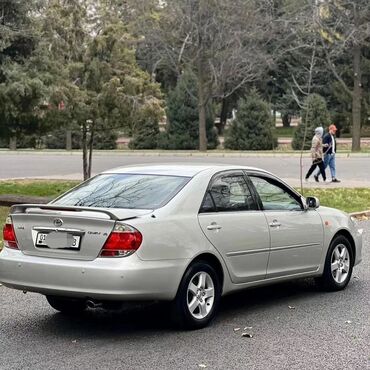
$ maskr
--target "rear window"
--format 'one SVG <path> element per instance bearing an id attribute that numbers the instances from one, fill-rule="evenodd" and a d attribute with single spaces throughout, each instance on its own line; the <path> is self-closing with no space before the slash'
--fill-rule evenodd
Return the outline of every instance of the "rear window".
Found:
<path id="1" fill-rule="evenodd" d="M 137 174 L 103 174 L 95 177 L 72 190 L 52 203 L 69 207 L 70 206 L 113 208 L 150 209 L 160 208 L 175 196 L 186 184 L 191 179 L 187 177 Z"/>

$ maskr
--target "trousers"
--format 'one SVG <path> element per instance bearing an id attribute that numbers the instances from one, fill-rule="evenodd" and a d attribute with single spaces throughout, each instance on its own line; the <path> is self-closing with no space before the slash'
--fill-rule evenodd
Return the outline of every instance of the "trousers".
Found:
<path id="1" fill-rule="evenodd" d="M 329 166 L 331 174 L 332 179 L 336 178 L 336 168 L 335 157 L 335 153 L 331 153 L 333 154 L 326 154 L 324 157 L 324 170 Z M 316 173 L 316 176 L 319 176 L 320 172 L 320 169 L 318 169 Z"/>
<path id="2" fill-rule="evenodd" d="M 315 163 L 313 162 L 305 177 L 305 179 L 308 179 L 313 172 L 316 168 L 317 167 L 319 167 L 319 170 L 322 176 L 324 181 L 326 181 L 326 177 L 324 163 L 325 162 L 321 161 L 317 163 Z"/>

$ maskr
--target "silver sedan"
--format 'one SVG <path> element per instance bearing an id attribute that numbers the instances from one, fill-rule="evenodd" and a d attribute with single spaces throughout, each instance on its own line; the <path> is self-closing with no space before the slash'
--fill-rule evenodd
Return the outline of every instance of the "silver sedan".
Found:
<path id="1" fill-rule="evenodd" d="M 218 165 L 179 164 L 126 167 L 107 171 L 81 184 L 47 205 L 18 205 L 12 207 L 3 232 L 5 249 L 0 253 L 0 280 L 6 287 L 44 294 L 53 308 L 67 314 L 79 313 L 88 307 L 107 306 L 127 301 L 159 300 L 170 301 L 173 319 L 183 327 L 200 328 L 208 324 L 216 314 L 221 296 L 241 289 L 275 283 L 290 279 L 313 277 L 325 290 L 336 291 L 346 287 L 351 277 L 353 267 L 361 261 L 362 235 L 348 215 L 338 210 L 320 206 L 317 198 L 304 198 L 292 188 L 271 173 L 251 167 Z"/>

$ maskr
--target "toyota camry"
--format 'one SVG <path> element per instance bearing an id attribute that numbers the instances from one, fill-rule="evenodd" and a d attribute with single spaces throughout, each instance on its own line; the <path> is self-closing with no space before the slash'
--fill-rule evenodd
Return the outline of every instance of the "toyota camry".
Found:
<path id="1" fill-rule="evenodd" d="M 257 168 L 227 165 L 176 164 L 126 167 L 106 171 L 83 183 L 46 205 L 34 204 L 15 205 L 11 209 L 3 231 L 4 247 L 0 255 L 0 280 L 4 286 L 25 291 L 42 293 L 53 308 L 65 314 L 77 314 L 88 308 L 130 301 L 169 301 L 173 319 L 184 328 L 203 328 L 214 318 L 222 295 L 247 288 L 281 282 L 290 279 L 313 277 L 325 290 L 334 291 L 344 289 L 350 280 L 353 267 L 361 261 L 362 233 L 348 215 L 341 211 L 321 206 L 317 198 L 311 197 L 305 198 L 273 174 Z"/>

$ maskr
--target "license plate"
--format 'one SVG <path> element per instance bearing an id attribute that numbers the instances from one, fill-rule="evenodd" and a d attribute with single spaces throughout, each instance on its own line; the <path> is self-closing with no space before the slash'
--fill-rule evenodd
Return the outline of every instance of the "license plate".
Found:
<path id="1" fill-rule="evenodd" d="M 50 233 L 38 233 L 36 239 L 36 247 L 45 247 L 53 249 L 80 249 L 80 236 L 78 236 L 66 233 L 56 232 Z"/>

